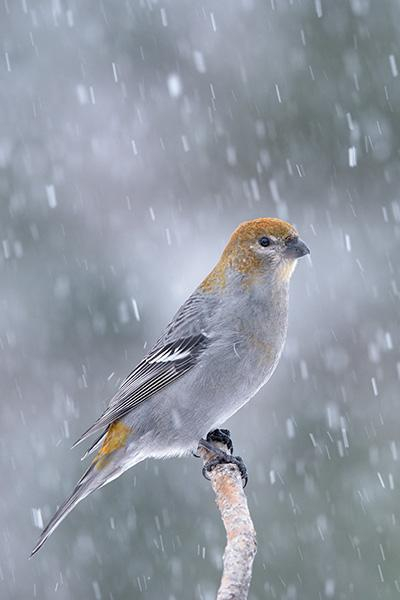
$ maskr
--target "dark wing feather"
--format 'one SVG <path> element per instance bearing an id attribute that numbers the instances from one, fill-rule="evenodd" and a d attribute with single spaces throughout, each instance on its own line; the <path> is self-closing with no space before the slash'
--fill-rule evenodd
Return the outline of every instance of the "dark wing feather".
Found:
<path id="1" fill-rule="evenodd" d="M 124 380 L 109 406 L 97 421 L 78 439 L 74 446 L 81 442 L 93 433 L 107 427 L 116 420 L 121 418 L 145 400 L 179 378 L 196 364 L 199 357 L 206 347 L 208 338 L 203 332 L 198 334 L 180 338 L 162 344 L 162 337 L 150 353 L 142 360 L 134 371 Z"/>

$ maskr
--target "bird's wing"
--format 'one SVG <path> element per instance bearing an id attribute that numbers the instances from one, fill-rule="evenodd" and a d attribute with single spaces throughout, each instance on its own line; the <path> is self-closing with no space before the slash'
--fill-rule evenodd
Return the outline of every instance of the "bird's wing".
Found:
<path id="1" fill-rule="evenodd" d="M 212 308 L 209 302 L 205 304 L 201 294 L 195 292 L 185 303 L 168 326 L 164 334 L 149 353 L 128 376 L 122 383 L 118 391 L 111 400 L 107 409 L 99 418 L 77 441 L 74 446 L 78 444 L 92 434 L 107 427 L 116 420 L 121 418 L 154 394 L 175 381 L 188 371 L 195 365 L 209 343 L 209 335 L 207 335 L 205 326 Z"/>

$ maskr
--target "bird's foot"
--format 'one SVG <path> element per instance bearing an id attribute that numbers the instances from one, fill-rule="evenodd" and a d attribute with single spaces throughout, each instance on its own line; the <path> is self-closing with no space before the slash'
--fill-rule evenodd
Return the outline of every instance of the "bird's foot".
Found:
<path id="1" fill-rule="evenodd" d="M 216 429 L 209 432 L 206 437 L 206 441 L 216 444 L 220 443 L 227 447 L 229 452 L 232 454 L 233 452 L 233 444 L 230 437 L 230 431 L 226 429 Z M 193 457 L 197 458 L 201 458 L 199 454 L 196 451 L 192 450 L 191 453 Z"/>
<path id="2" fill-rule="evenodd" d="M 225 445 L 230 453 L 233 454 L 233 444 L 230 435 L 230 431 L 226 429 L 216 429 L 209 432 L 206 437 L 206 441 L 210 442 L 214 444 L 218 444 L 219 443 Z"/>
<path id="3" fill-rule="evenodd" d="M 204 464 L 202 471 L 204 477 L 209 480 L 210 479 L 208 475 L 217 464 L 235 464 L 239 469 L 243 482 L 243 487 L 246 487 L 248 480 L 247 469 L 241 457 L 232 455 L 233 451 L 233 445 L 230 436 L 230 432 L 225 429 L 217 429 L 208 433 L 205 439 L 201 439 L 199 442 L 199 446 L 204 448 L 213 454 L 213 458 L 212 458 Z M 224 444 L 228 449 L 227 453 L 215 444 Z"/>

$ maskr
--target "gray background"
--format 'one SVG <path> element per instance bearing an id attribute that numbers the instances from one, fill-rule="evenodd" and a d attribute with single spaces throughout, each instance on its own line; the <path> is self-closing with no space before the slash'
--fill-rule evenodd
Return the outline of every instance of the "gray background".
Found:
<path id="1" fill-rule="evenodd" d="M 224 534 L 209 485 L 202 479 L 200 465 L 194 458 L 143 463 L 81 504 L 31 562 L 26 559 L 44 522 L 69 492 L 82 471 L 81 448 L 70 452 L 70 444 L 100 413 L 120 380 L 143 355 L 177 308 L 216 261 L 231 231 L 242 219 L 277 215 L 295 222 L 313 255 L 300 263 L 292 281 L 289 336 L 282 362 L 269 385 L 229 423 L 237 451 L 245 457 L 250 473 L 248 497 L 258 533 L 258 548 L 250 599 L 394 599 L 400 597 L 399 390 L 400 89 L 399 4 L 396 0 L 271 0 L 213 1 L 9 0 L 0 6 L 0 271 L 0 386 L 1 392 L 0 597 L 9 599 L 213 599 L 219 579 Z"/>

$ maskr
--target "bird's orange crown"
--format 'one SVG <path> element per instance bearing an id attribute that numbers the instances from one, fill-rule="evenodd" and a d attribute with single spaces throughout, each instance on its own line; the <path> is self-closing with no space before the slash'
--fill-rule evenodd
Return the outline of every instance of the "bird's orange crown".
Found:
<path id="1" fill-rule="evenodd" d="M 263 236 L 272 237 L 278 240 L 286 241 L 299 235 L 293 225 L 277 218 L 260 218 L 241 223 L 233 233 L 228 243 L 225 248 L 219 261 L 215 267 L 202 283 L 200 288 L 204 291 L 211 291 L 216 287 L 224 287 L 226 280 L 226 272 L 229 267 L 233 268 L 242 273 L 249 275 L 256 274 L 262 262 L 262 258 L 251 250 L 251 245 Z"/>

